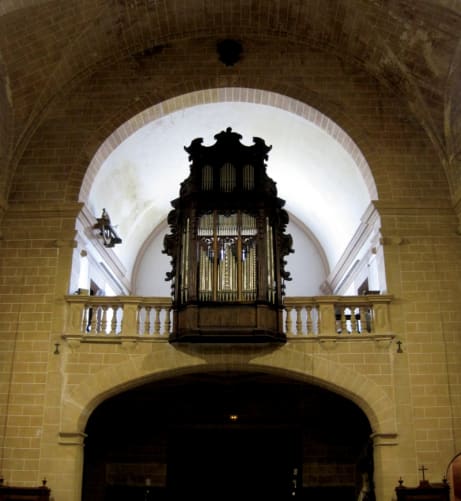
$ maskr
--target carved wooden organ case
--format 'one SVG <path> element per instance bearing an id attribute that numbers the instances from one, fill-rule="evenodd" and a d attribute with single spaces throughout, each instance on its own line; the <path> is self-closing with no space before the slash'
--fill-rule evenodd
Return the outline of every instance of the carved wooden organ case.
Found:
<path id="1" fill-rule="evenodd" d="M 266 162 L 270 148 L 261 138 L 253 138 L 254 144 L 248 147 L 240 142 L 242 136 L 229 128 L 215 135 L 216 143 L 205 147 L 202 138 L 195 139 L 185 149 L 189 155 L 190 176 L 181 183 L 180 196 L 171 202 L 173 208 L 167 217 L 171 232 L 164 239 L 164 252 L 171 257 L 172 270 L 167 273 L 167 280 L 172 280 L 173 316 L 171 342 L 286 342 L 283 330 L 283 305 L 284 281 L 291 278 L 286 270 L 284 257 L 293 251 L 291 236 L 285 233 L 288 219 L 284 200 L 278 198 L 275 183 L 266 173 Z"/>

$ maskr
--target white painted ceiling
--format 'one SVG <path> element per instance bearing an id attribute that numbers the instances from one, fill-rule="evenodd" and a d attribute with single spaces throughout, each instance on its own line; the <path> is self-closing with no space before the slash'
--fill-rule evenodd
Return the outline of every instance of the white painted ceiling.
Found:
<path id="1" fill-rule="evenodd" d="M 253 137 L 259 137 L 272 146 L 267 164 L 268 175 L 277 183 L 278 196 L 286 201 L 286 210 L 298 219 L 315 237 L 322 248 L 331 270 L 337 262 L 358 226 L 362 215 L 370 202 L 370 195 L 362 175 L 350 153 L 326 131 L 296 114 L 272 106 L 238 102 L 228 102 L 197 105 L 180 110 L 153 121 L 140 128 L 117 147 L 104 161 L 93 182 L 87 204 L 94 216 L 99 217 L 103 208 L 109 213 L 111 220 L 123 242 L 114 249 L 130 276 L 141 248 L 152 233 L 166 218 L 171 208 L 170 201 L 178 197 L 180 184 L 189 174 L 188 154 L 183 150 L 195 138 L 202 137 L 205 145 L 214 144 L 214 135 L 229 127 L 241 134 L 243 144 L 253 144 Z"/>

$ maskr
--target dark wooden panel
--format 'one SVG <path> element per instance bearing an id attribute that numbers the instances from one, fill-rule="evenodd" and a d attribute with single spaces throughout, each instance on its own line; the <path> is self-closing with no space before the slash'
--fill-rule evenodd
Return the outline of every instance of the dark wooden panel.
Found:
<path id="1" fill-rule="evenodd" d="M 38 487 L 24 487 L 4 486 L 0 486 L 0 501 L 48 501 L 50 497 L 50 489 L 44 486 Z"/>
<path id="2" fill-rule="evenodd" d="M 449 501 L 449 486 L 445 483 L 438 483 L 432 484 L 426 481 L 421 481 L 419 486 L 415 487 L 410 487 L 400 486 L 396 488 L 397 500 L 400 501 Z"/>

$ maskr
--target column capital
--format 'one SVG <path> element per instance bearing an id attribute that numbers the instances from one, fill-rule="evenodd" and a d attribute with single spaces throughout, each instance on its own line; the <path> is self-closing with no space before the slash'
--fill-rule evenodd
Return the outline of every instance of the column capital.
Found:
<path id="1" fill-rule="evenodd" d="M 373 446 L 393 446 L 398 445 L 398 434 L 395 432 L 383 432 L 381 433 L 373 433 L 369 436 L 373 441 Z"/>
<path id="2" fill-rule="evenodd" d="M 84 445 L 84 441 L 88 434 L 81 432 L 59 432 L 59 445 L 73 445 L 82 446 Z"/>

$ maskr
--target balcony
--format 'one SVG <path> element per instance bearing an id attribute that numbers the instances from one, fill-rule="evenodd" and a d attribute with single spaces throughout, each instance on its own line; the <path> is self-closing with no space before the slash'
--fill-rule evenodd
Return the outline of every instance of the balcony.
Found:
<path id="1" fill-rule="evenodd" d="M 89 343 L 121 343 L 125 341 L 154 342 L 167 342 L 172 326 L 171 298 L 124 296 L 98 297 L 85 295 L 70 295 L 65 297 L 65 328 L 63 334 L 64 339 Z M 337 341 L 368 339 L 385 340 L 395 337 L 391 328 L 390 307 L 392 295 L 365 295 L 363 296 L 326 296 L 304 297 L 285 297 L 284 330 L 288 342 L 305 342 L 333 340 Z"/>

